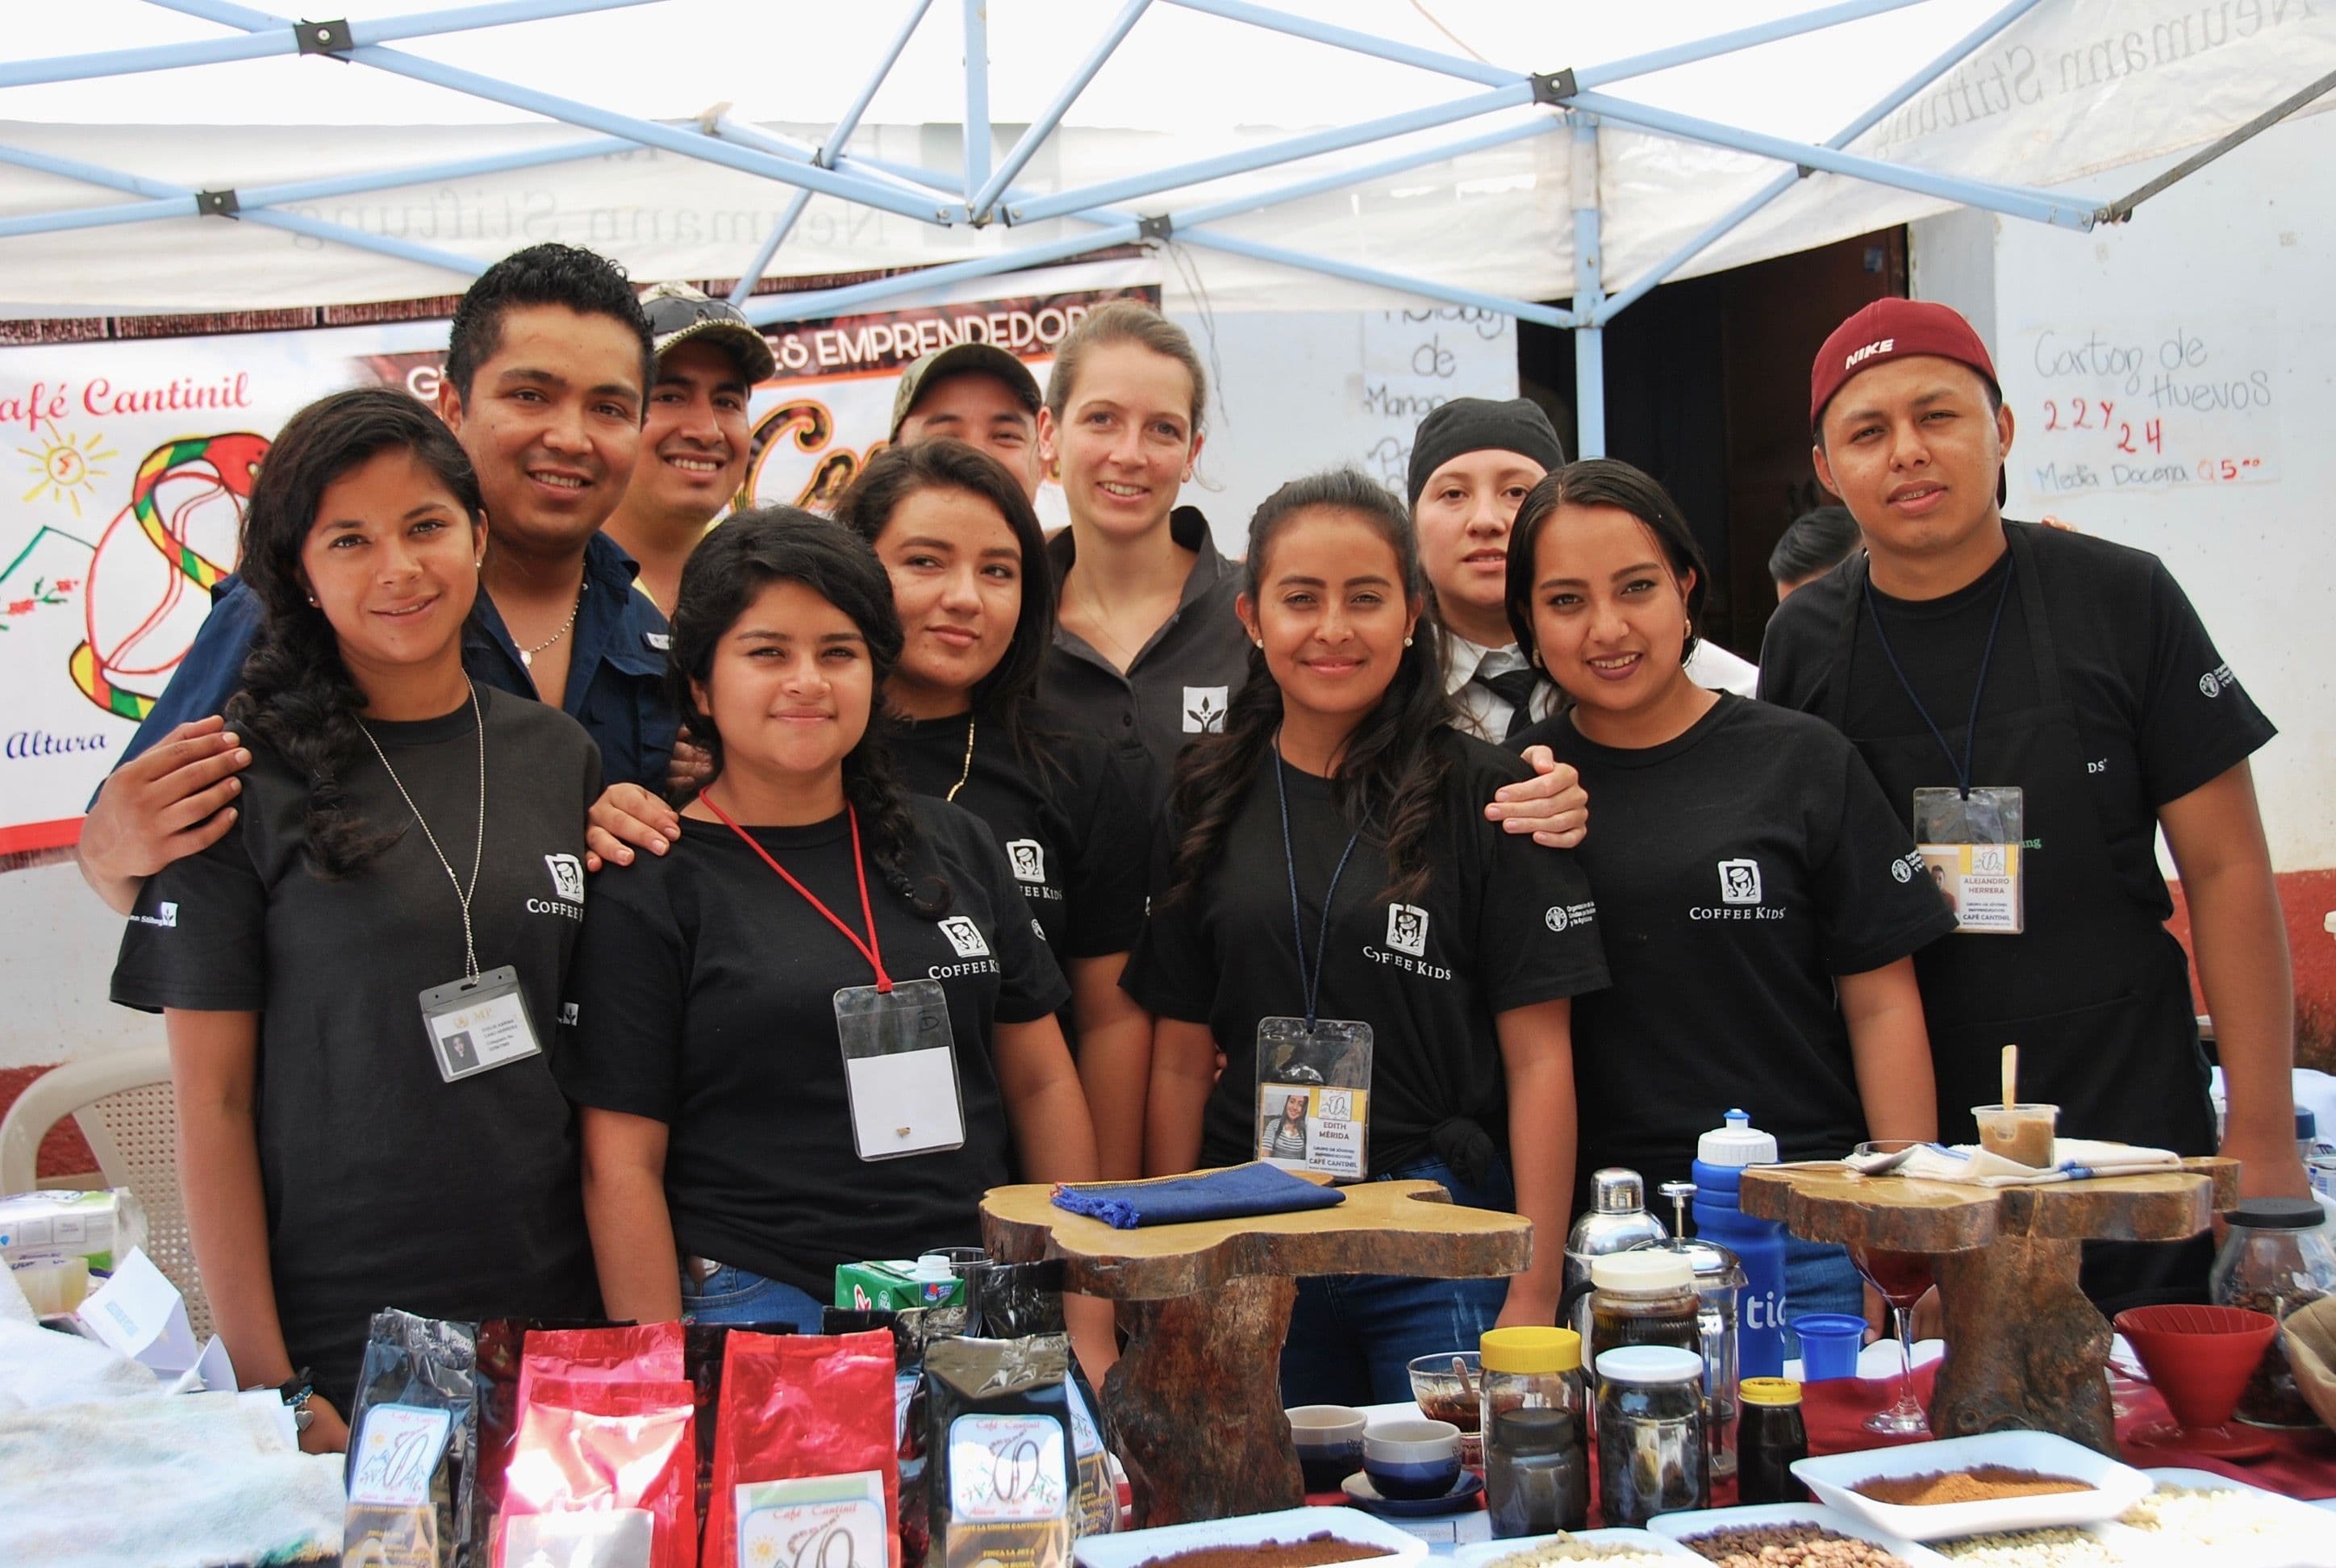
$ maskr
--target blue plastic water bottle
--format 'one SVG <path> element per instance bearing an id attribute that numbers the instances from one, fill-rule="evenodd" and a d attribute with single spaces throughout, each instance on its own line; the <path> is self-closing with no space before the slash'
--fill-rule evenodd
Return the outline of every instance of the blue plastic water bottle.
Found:
<path id="1" fill-rule="evenodd" d="M 1747 1112 L 1733 1108 L 1725 1115 L 1726 1126 L 1702 1135 L 1692 1170 L 1695 1185 L 1692 1208 L 1698 1235 L 1732 1249 L 1741 1261 L 1746 1281 L 1738 1296 L 1737 1329 L 1739 1377 L 1781 1377 L 1785 1362 L 1786 1230 L 1782 1224 L 1744 1215 L 1738 1205 L 1739 1175 L 1746 1165 L 1778 1163 L 1778 1150 L 1774 1136 L 1752 1128 Z"/>

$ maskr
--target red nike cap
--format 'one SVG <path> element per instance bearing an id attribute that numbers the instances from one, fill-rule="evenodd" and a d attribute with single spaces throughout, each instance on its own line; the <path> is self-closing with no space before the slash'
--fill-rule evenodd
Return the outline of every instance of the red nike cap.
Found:
<path id="1" fill-rule="evenodd" d="M 1817 352 L 1812 368 L 1810 417 L 1813 437 L 1817 435 L 1824 411 L 1844 386 L 1861 372 L 1895 358 L 1917 355 L 1941 356 L 1966 365 L 1984 377 L 2000 400 L 2000 386 L 1987 349 L 1968 320 L 1952 307 L 1933 302 L 1885 297 L 1862 307 L 1835 329 Z"/>

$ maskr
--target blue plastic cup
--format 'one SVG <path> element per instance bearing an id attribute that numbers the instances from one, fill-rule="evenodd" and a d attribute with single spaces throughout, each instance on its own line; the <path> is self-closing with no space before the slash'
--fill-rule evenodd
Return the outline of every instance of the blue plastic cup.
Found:
<path id="1" fill-rule="evenodd" d="M 1866 1324 L 1864 1317 L 1849 1314 L 1819 1313 L 1796 1316 L 1789 1325 L 1800 1338 L 1804 1382 L 1814 1382 L 1855 1377 Z"/>

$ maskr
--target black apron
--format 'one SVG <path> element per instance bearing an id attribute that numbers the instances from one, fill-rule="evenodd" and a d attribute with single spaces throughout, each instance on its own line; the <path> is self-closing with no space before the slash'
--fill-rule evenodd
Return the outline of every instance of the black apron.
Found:
<path id="1" fill-rule="evenodd" d="M 2010 562 L 2034 664 L 2039 702 L 2033 708 L 1990 715 L 1982 703 L 1972 755 L 1973 785 L 2017 785 L 2024 790 L 2025 877 L 2025 927 L 2020 934 L 1949 934 L 1914 955 L 1934 1063 L 1942 1136 L 1952 1143 L 1977 1141 L 1971 1107 L 1999 1101 L 2000 1047 L 2019 1045 L 2020 1098 L 2059 1105 L 2062 1135 L 2112 1139 L 2195 1155 L 2215 1152 L 2215 1129 L 2184 951 L 2158 916 L 2123 890 L 2107 851 L 2074 716 L 2062 692 L 2059 662 L 2026 524 L 2005 524 Z M 2211 1238 L 2176 1243 L 2088 1245 L 2085 1290 L 2107 1310 L 2148 1300 L 2204 1300 Z M 1920 726 L 1900 735 L 1849 735 L 1894 804 L 1910 813 L 1914 789 L 1952 783 L 1936 736 Z M 1824 716 L 1844 735 L 1857 628 L 1864 608 L 1869 567 L 1862 555 L 1853 560 Z M 2120 774 L 2138 767 L 2128 735 L 2093 736 Z M 1941 726 L 1949 745 L 1961 750 L 1967 730 Z"/>

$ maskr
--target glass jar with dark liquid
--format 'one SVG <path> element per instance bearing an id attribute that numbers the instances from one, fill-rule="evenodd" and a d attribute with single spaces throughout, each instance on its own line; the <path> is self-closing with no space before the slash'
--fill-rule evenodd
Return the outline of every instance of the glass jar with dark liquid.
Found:
<path id="1" fill-rule="evenodd" d="M 1671 1347 L 1701 1354 L 1700 1302 L 1690 1261 L 1678 1252 L 1653 1248 L 1598 1257 L 1592 1262 L 1590 1281 L 1569 1290 L 1558 1314 L 1562 1321 L 1584 1292 L 1591 1302 L 1591 1341 L 1584 1359 L 1595 1368 L 1595 1358 L 1611 1349 L 1647 1345 Z"/>

